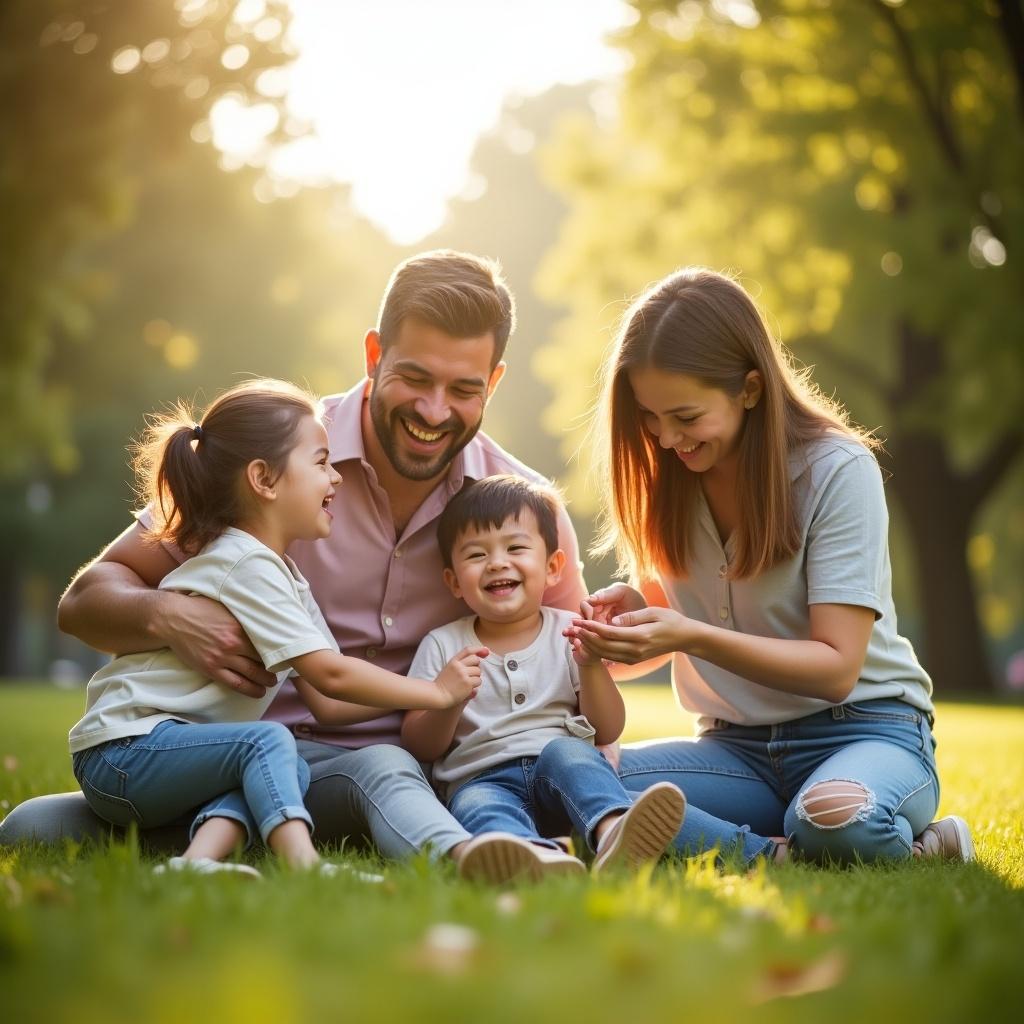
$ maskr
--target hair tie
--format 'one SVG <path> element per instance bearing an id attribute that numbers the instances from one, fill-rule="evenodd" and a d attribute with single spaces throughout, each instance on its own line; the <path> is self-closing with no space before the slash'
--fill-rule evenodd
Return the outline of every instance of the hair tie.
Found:
<path id="1" fill-rule="evenodd" d="M 194 424 L 192 430 L 192 435 L 193 439 L 197 442 L 201 441 L 203 437 L 203 432 L 202 427 L 198 424 Z"/>

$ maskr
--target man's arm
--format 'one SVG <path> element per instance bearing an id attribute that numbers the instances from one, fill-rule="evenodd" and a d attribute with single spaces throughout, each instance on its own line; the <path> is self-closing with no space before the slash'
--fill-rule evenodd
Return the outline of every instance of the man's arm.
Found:
<path id="1" fill-rule="evenodd" d="M 117 654 L 133 653 L 169 647 L 187 664 L 210 678 L 248 696 L 260 697 L 277 679 L 264 668 L 238 621 L 221 605 L 206 598 L 156 589 L 160 581 L 178 564 L 162 546 L 146 541 L 146 528 L 135 522 L 76 575 L 58 604 L 58 628 L 99 650 Z"/>

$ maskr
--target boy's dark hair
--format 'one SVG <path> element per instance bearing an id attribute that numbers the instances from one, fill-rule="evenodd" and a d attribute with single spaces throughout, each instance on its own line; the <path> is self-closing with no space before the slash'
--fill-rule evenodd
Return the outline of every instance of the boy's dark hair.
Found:
<path id="1" fill-rule="evenodd" d="M 457 538 L 469 528 L 499 528 L 508 518 L 519 519 L 524 509 L 533 511 L 548 556 L 558 549 L 558 524 L 557 519 L 560 502 L 558 494 L 552 489 L 512 475 L 495 475 L 470 483 L 451 499 L 440 516 L 438 528 L 438 539 L 445 567 L 451 570 L 453 552 Z"/>
<path id="2" fill-rule="evenodd" d="M 491 332 L 494 339 L 492 368 L 501 361 L 509 337 L 515 325 L 515 310 L 513 298 L 501 275 L 498 264 L 486 258 L 450 250 L 433 250 L 410 257 L 395 269 L 386 288 L 379 314 L 378 327 L 382 349 L 386 350 L 395 341 L 402 322 L 407 318 L 417 318 L 457 339 L 475 337 Z"/>

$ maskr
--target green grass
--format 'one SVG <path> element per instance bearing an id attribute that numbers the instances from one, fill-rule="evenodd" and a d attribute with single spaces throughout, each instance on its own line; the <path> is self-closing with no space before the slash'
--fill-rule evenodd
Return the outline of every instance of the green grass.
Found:
<path id="1" fill-rule="evenodd" d="M 264 861 L 267 880 L 160 878 L 130 843 L 99 850 L 37 847 L 0 851 L 0 1016 L 9 1021 L 148 1022 L 216 1021 L 220 1024 L 330 1020 L 521 1022 L 540 1021 L 762 1021 L 1017 1020 L 1024 1007 L 1020 957 L 1024 939 L 1024 709 L 945 704 L 938 711 L 939 760 L 944 782 L 942 812 L 957 810 L 973 824 L 980 862 L 968 866 L 928 863 L 840 871 L 792 865 L 745 874 L 719 870 L 699 860 L 662 866 L 650 877 L 615 881 L 563 880 L 505 895 L 469 886 L 422 860 L 387 867 L 384 887 L 286 874 Z M 36 685 L 0 685 L 0 809 L 38 793 L 73 788 L 64 745 L 67 728 L 78 716 L 83 696 Z M 689 731 L 662 688 L 629 687 L 630 738 Z"/>

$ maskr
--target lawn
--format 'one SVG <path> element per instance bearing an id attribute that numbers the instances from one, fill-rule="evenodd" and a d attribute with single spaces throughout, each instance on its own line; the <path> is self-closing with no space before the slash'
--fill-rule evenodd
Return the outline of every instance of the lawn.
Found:
<path id="1" fill-rule="evenodd" d="M 0 850 L 0 1018 L 13 1022 L 275 1022 L 330 1020 L 417 1022 L 648 1021 L 928 1021 L 1019 1020 L 1024 1009 L 1024 708 L 940 705 L 937 732 L 944 787 L 941 813 L 956 811 L 971 821 L 978 846 L 979 863 L 823 870 L 800 864 L 736 874 L 697 860 L 663 865 L 650 876 L 631 880 L 565 880 L 504 894 L 472 887 L 422 860 L 385 867 L 385 885 L 284 874 L 266 862 L 266 880 L 157 878 L 131 843 L 96 851 L 75 848 Z M 67 729 L 79 715 L 83 694 L 32 685 L 0 684 L 0 814 L 31 795 L 74 787 L 64 747 Z M 690 730 L 662 688 L 627 687 L 631 739 Z"/>

